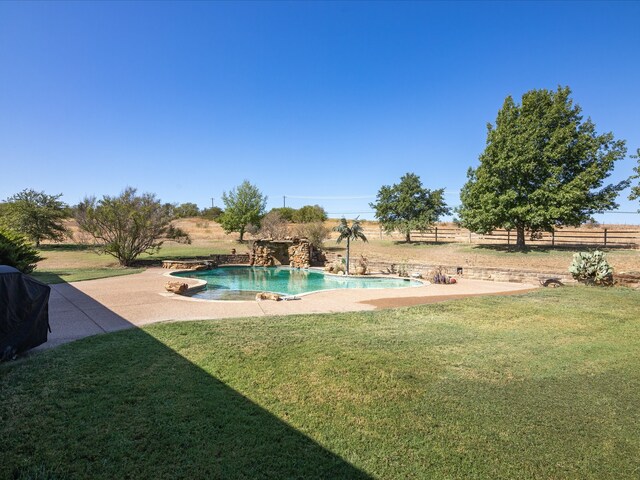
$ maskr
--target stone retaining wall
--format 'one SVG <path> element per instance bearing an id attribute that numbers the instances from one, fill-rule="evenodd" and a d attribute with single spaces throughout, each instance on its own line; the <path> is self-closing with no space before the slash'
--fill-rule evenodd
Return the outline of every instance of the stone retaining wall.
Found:
<path id="1" fill-rule="evenodd" d="M 455 266 L 443 265 L 421 264 L 412 263 L 404 265 L 409 275 L 416 273 L 420 273 L 427 281 L 435 268 L 442 267 L 444 273 L 451 276 L 459 276 L 463 278 L 494 281 L 538 284 L 550 279 L 555 279 L 566 284 L 573 283 L 577 283 L 569 273 L 550 272 L 489 267 Z M 377 271 L 386 272 L 391 269 L 391 263 L 371 262 L 369 265 L 369 271 L 373 272 Z M 462 268 L 462 274 L 457 273 L 459 268 Z M 399 268 L 399 264 L 395 264 L 395 270 Z"/>
<path id="2" fill-rule="evenodd" d="M 228 265 L 230 264 L 247 265 L 250 263 L 250 256 L 247 252 L 246 254 L 229 254 L 211 255 L 210 258 L 214 260 L 218 265 Z"/>
<path id="3" fill-rule="evenodd" d="M 194 257 L 193 259 L 185 260 L 178 259 L 162 261 L 162 267 L 169 269 L 201 269 L 214 268 L 220 265 L 228 265 L 232 264 L 245 265 L 249 265 L 249 254 L 222 254 L 218 255 L 211 255 L 207 257 Z"/>

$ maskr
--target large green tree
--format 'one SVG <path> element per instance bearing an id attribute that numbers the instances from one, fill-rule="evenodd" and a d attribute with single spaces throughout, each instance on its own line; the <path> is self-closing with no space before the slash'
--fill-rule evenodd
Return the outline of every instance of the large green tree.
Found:
<path id="1" fill-rule="evenodd" d="M 640 148 L 638 148 L 635 155 L 631 157 L 637 159 L 638 165 L 634 169 L 635 174 L 630 177 L 629 181 L 634 181 L 632 180 L 640 179 Z M 629 196 L 629 200 L 634 200 L 640 198 L 640 181 L 638 185 L 632 186 L 630 195 Z"/>
<path id="2" fill-rule="evenodd" d="M 24 235 L 38 247 L 42 240 L 60 241 L 69 233 L 63 221 L 70 216 L 68 206 L 60 200 L 63 194 L 49 195 L 44 192 L 39 192 L 32 189 L 26 189 L 6 199 L 2 208 L 0 221 L 4 226 Z"/>
<path id="3" fill-rule="evenodd" d="M 432 190 L 423 187 L 419 176 L 413 173 L 407 173 L 400 178 L 400 183 L 389 186 L 382 186 L 377 195 L 376 202 L 369 205 L 375 210 L 375 215 L 385 231 L 389 233 L 397 230 L 405 234 L 406 243 L 411 241 L 410 234 L 412 230 L 426 231 L 442 216 L 451 213 L 444 200 L 444 189 Z"/>
<path id="4" fill-rule="evenodd" d="M 580 107 L 571 100 L 569 87 L 560 87 L 555 91 L 540 89 L 525 93 L 519 106 L 509 95 L 498 113 L 495 125 L 488 124 L 486 147 L 480 158 L 480 165 L 475 169 L 469 168 L 468 179 L 461 192 L 461 206 L 457 209 L 462 226 L 479 233 L 487 233 L 497 228 L 514 229 L 517 233 L 517 245 L 522 249 L 525 245 L 525 232 L 549 231 L 562 226 L 578 226 L 591 218 L 593 214 L 616 208 L 615 198 L 628 182 L 604 185 L 604 181 L 610 174 L 616 161 L 623 158 L 626 152 L 624 141 L 615 140 L 612 133 L 597 134 L 592 119 L 583 120 Z"/>
<path id="5" fill-rule="evenodd" d="M 229 193 L 223 192 L 222 199 L 225 206 L 225 212 L 220 216 L 219 221 L 226 233 L 236 232 L 240 232 L 240 240 L 242 243 L 244 234 L 248 225 L 259 226 L 260 222 L 265 212 L 267 197 L 263 195 L 257 187 L 245 180 L 242 184 L 232 189 Z"/>
<path id="6" fill-rule="evenodd" d="M 138 194 L 135 188 L 128 187 L 118 196 L 104 196 L 101 200 L 91 197 L 86 198 L 76 207 L 76 218 L 80 228 L 90 234 L 95 239 L 97 248 L 102 252 L 115 257 L 122 266 L 130 266 L 138 256 L 144 253 L 156 253 L 163 243 L 162 239 L 170 237 L 173 241 L 187 236 L 178 229 L 170 228 L 173 217 L 172 209 L 162 204 L 153 193 Z"/>

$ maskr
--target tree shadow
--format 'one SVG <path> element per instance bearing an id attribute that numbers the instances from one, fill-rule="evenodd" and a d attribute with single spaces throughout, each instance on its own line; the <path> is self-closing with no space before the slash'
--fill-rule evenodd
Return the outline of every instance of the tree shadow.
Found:
<path id="1" fill-rule="evenodd" d="M 68 283 L 51 286 L 50 321 L 53 333 L 45 346 L 68 342 L 74 337 L 128 330 L 104 336 L 94 336 L 58 347 L 55 352 L 30 353 L 16 364 L 8 366 L 11 376 L 1 371 L 3 379 L 24 376 L 18 389 L 13 381 L 13 391 L 7 381 L 0 382 L 0 392 L 6 400 L 0 407 L 0 418 L 8 421 L 3 427 L 3 438 L 12 440 L 4 443 L 0 477 L 23 477 L 33 471 L 55 472 L 55 478 L 291 478 L 310 479 L 333 478 L 370 479 L 369 475 L 299 431 L 153 337 Z"/>
<path id="2" fill-rule="evenodd" d="M 95 246 L 88 244 L 42 244 L 37 248 L 45 252 L 48 251 L 66 252 L 64 251 L 72 252 L 87 251 L 91 251 L 95 250 Z"/>
<path id="3" fill-rule="evenodd" d="M 516 247 L 515 245 L 493 244 L 476 244 L 472 246 L 472 249 L 483 250 L 505 253 L 521 253 L 525 254 L 532 253 L 548 253 L 552 250 L 556 250 L 555 247 L 545 246 L 526 246 L 523 248 Z M 568 250 L 564 247 L 560 247 L 556 249 L 558 250 Z"/>
<path id="4" fill-rule="evenodd" d="M 404 245 L 427 246 L 431 246 L 448 245 L 454 243 L 458 243 L 451 241 L 445 241 L 423 240 L 412 240 L 408 242 L 405 240 L 392 241 L 394 245 Z"/>
<path id="5" fill-rule="evenodd" d="M 527 245 L 523 248 L 519 248 L 514 245 L 494 244 L 474 244 L 471 249 L 483 250 L 506 253 L 521 253 L 525 254 L 532 253 L 569 252 L 599 250 L 604 252 L 617 251 L 624 249 L 623 247 L 613 246 L 597 246 L 573 244 L 571 245 Z"/>

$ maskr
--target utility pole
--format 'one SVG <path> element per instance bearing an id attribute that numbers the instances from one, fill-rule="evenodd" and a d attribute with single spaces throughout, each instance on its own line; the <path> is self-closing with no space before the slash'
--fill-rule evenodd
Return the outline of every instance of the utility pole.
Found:
<path id="1" fill-rule="evenodd" d="M 283 195 L 283 208 L 286 208 L 286 196 Z"/>
<path id="2" fill-rule="evenodd" d="M 214 205 L 214 197 L 211 197 L 211 206 L 213 209 Z"/>

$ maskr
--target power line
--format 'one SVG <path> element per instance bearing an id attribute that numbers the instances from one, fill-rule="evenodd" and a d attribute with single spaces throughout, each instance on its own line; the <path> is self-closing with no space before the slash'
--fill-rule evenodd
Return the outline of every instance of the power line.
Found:
<path id="1" fill-rule="evenodd" d="M 594 215 L 602 215 L 611 213 L 616 214 L 640 214 L 640 212 L 638 211 L 633 211 L 629 212 L 625 211 L 610 211 L 606 212 L 597 213 Z"/>
<path id="2" fill-rule="evenodd" d="M 375 195 L 357 196 L 298 196 L 286 195 L 287 198 L 297 199 L 320 200 L 345 200 L 360 199 L 364 199 L 375 198 Z"/>

